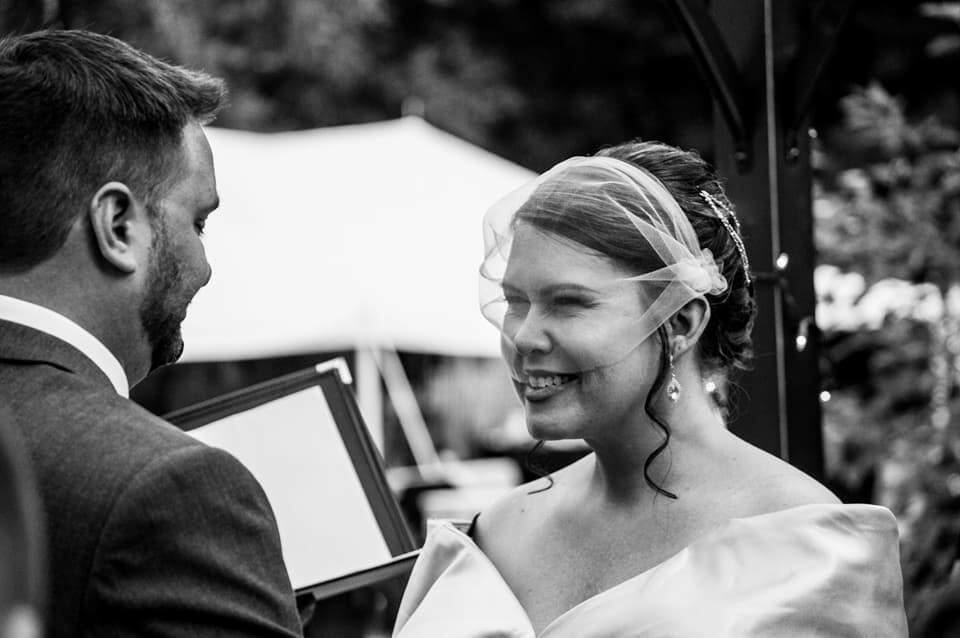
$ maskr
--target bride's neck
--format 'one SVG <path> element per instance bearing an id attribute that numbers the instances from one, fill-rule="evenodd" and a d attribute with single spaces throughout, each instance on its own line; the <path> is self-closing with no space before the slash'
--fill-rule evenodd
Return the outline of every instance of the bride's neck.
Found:
<path id="1" fill-rule="evenodd" d="M 657 454 L 658 449 L 667 439 L 665 431 L 645 414 L 641 421 L 628 427 L 629 434 L 619 433 L 608 438 L 587 441 L 595 453 L 595 458 L 590 490 L 612 505 L 637 505 L 655 497 L 666 498 L 652 484 L 677 495 L 695 486 L 698 475 L 702 474 L 702 458 L 720 444 L 720 438 L 726 434 L 726 429 L 706 392 L 690 391 L 675 404 L 663 404 L 657 413 L 669 432 L 669 443 Z"/>

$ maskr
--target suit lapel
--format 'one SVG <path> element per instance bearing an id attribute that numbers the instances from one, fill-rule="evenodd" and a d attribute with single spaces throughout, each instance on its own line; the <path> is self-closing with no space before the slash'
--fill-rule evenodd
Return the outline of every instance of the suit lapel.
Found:
<path id="1" fill-rule="evenodd" d="M 86 355 L 71 345 L 49 334 L 24 325 L 0 319 L 0 360 L 25 362 L 46 363 L 66 371 L 74 373 L 112 388 L 112 384 L 104 372 Z"/>

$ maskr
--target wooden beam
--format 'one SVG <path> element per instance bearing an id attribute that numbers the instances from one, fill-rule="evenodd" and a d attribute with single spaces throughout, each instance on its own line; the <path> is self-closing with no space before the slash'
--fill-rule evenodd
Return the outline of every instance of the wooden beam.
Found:
<path id="1" fill-rule="evenodd" d="M 760 314 L 754 331 L 755 369 L 740 381 L 741 392 L 733 392 L 731 429 L 745 439 L 777 455 L 814 476 L 823 477 L 818 336 L 814 320 L 815 297 L 813 287 L 814 254 L 809 137 L 804 132 L 809 108 L 836 32 L 852 4 L 846 0 L 820 5 L 815 20 L 827 21 L 812 39 L 802 31 L 802 15 L 811 8 L 801 0 L 713 0 L 709 12 L 700 0 L 671 0 L 672 9 L 690 39 L 716 102 L 716 166 L 727 181 L 727 194 L 737 207 L 755 275 L 755 291 Z"/>
<path id="2" fill-rule="evenodd" d="M 721 33 L 702 0 L 668 0 L 666 5 L 685 34 L 689 43 L 702 75 L 709 85 L 714 98 L 735 142 L 736 160 L 741 163 L 749 163 L 749 131 L 752 127 L 752 114 L 748 110 L 747 95 L 740 72 Z"/>
<path id="3" fill-rule="evenodd" d="M 799 53 L 791 66 L 788 82 L 789 93 L 783 92 L 786 98 L 783 103 L 788 135 L 799 134 L 809 116 L 823 72 L 833 52 L 840 32 L 856 1 L 857 0 L 821 0 L 813 12 L 811 23 L 811 33 L 803 37 Z"/>

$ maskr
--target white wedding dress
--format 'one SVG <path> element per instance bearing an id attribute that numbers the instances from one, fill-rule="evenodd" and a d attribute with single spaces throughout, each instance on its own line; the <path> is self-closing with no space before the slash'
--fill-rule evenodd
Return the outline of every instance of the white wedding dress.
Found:
<path id="1" fill-rule="evenodd" d="M 393 634 L 394 638 L 671 638 L 831 637 L 898 638 L 907 636 L 896 520 L 888 509 L 871 505 L 807 505 L 767 514 L 731 520 L 663 562 L 572 607 L 536 635 L 523 608 L 493 564 L 470 538 L 449 523 L 433 524 L 405 592 Z"/>

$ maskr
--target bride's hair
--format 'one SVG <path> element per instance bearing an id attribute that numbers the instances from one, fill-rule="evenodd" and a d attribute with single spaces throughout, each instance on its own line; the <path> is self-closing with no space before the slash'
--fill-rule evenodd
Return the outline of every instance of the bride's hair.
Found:
<path id="1" fill-rule="evenodd" d="M 701 364 L 706 372 L 730 373 L 734 369 L 749 369 L 753 354 L 751 335 L 756 313 L 753 287 L 742 255 L 737 245 L 738 241 L 718 217 L 714 209 L 701 193 L 706 192 L 729 209 L 733 209 L 713 168 L 694 151 L 687 151 L 658 142 L 630 142 L 601 150 L 597 155 L 615 158 L 640 167 L 657 177 L 681 207 L 696 233 L 700 247 L 710 250 L 728 284 L 727 290 L 720 294 L 706 296 L 711 308 L 711 317 L 698 343 Z M 633 253 L 607 254 L 611 258 L 629 263 L 634 255 L 650 252 L 644 247 L 637 247 Z"/>
<path id="2" fill-rule="evenodd" d="M 734 221 L 720 218 L 733 209 L 713 168 L 696 153 L 657 142 L 634 141 L 603 149 L 596 155 L 616 159 L 641 168 L 657 178 L 679 205 L 695 232 L 700 248 L 710 250 L 727 285 L 723 292 L 704 295 L 711 308 L 710 319 L 697 344 L 700 365 L 706 377 L 727 376 L 735 369 L 748 369 L 752 358 L 751 332 L 756 314 L 756 305 L 745 252 Z M 517 213 L 517 221 L 521 220 L 599 252 L 638 273 L 647 272 L 658 258 L 640 233 L 624 231 L 623 213 L 605 204 L 608 200 L 587 195 L 580 201 L 566 201 L 559 208 L 576 211 L 576 215 L 553 215 L 546 217 L 536 213 L 537 206 L 522 207 Z M 646 412 L 663 431 L 666 439 L 646 460 L 644 469 L 647 482 L 660 493 L 675 497 L 651 480 L 648 471 L 655 458 L 667 448 L 670 436 L 670 427 L 653 409 L 653 400 L 663 389 L 670 373 L 666 330 L 662 325 L 656 332 L 661 346 L 659 370 L 646 401 Z M 628 189 L 604 186 L 621 211 L 625 209 L 638 216 L 644 216 L 645 206 L 626 198 L 636 198 L 636 194 Z M 660 205 L 655 198 L 651 198 L 654 207 Z"/>

